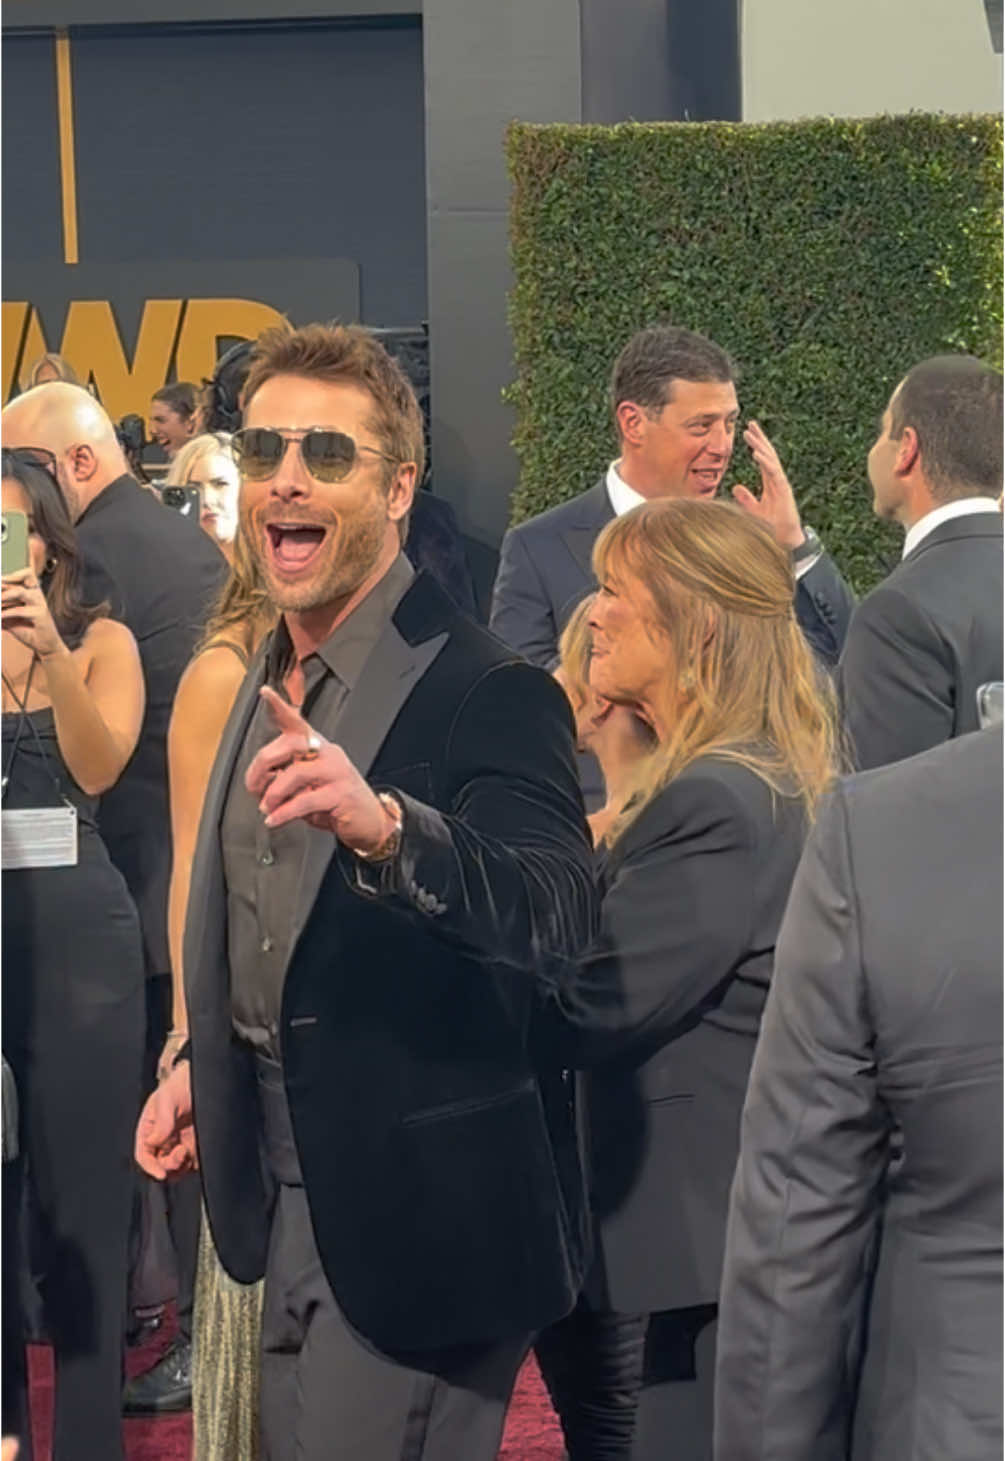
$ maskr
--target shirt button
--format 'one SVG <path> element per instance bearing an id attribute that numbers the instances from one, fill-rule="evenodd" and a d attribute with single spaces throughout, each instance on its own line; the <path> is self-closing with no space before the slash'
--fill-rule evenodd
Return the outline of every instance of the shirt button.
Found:
<path id="1" fill-rule="evenodd" d="M 275 856 L 271 849 L 268 849 L 262 853 L 259 860 L 263 866 L 272 866 L 275 861 Z"/>
<path id="2" fill-rule="evenodd" d="M 273 941 L 269 936 L 265 936 L 261 941 L 261 951 L 264 953 L 268 953 L 272 951 L 274 946 Z"/>

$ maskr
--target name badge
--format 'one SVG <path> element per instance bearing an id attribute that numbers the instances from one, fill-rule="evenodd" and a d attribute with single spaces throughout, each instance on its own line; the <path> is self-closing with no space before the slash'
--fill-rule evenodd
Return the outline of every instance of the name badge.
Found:
<path id="1" fill-rule="evenodd" d="M 4 809 L 0 815 L 0 869 L 11 870 L 52 867 L 75 866 L 78 860 L 78 826 L 76 809 L 68 804 L 60 807 L 17 809 Z"/>

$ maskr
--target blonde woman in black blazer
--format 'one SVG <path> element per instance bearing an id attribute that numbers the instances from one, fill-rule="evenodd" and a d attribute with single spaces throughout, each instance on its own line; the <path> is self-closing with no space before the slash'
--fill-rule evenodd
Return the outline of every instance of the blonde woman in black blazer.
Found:
<path id="1" fill-rule="evenodd" d="M 711 1457 L 714 1328 L 729 1190 L 738 1150 L 740 1113 L 772 967 L 775 939 L 814 805 L 832 778 L 835 758 L 833 705 L 794 618 L 791 565 L 766 530 L 726 504 L 663 501 L 646 504 L 612 524 L 599 539 L 594 561 L 600 590 L 591 612 L 590 689 L 616 706 L 631 706 L 652 728 L 657 742 L 619 786 L 620 805 L 603 831 L 602 928 L 588 956 L 559 983 L 543 1023 L 548 1047 L 584 1072 L 578 1079 L 579 1113 L 588 1151 L 596 1253 L 578 1311 L 539 1343 L 539 1358 L 563 1418 L 570 1461 Z M 647 1330 L 644 1367 L 639 1335 Z"/>

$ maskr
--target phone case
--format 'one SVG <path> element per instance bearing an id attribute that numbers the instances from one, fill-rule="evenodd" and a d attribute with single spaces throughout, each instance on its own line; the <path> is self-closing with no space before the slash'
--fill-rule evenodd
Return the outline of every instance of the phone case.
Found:
<path id="1" fill-rule="evenodd" d="M 22 570 L 29 566 L 28 526 L 27 517 L 23 512 L 13 511 L 2 515 L 2 526 L 0 526 L 0 553 L 2 557 L 0 564 L 0 574 L 5 576 Z"/>

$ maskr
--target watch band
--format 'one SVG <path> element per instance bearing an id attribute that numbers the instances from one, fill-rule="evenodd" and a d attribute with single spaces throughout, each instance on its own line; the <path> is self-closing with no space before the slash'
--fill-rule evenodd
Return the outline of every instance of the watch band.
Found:
<path id="1" fill-rule="evenodd" d="M 795 566 L 817 555 L 823 551 L 821 540 L 813 528 L 806 526 L 804 530 L 804 538 L 802 543 L 791 551 L 791 562 Z"/>
<path id="2" fill-rule="evenodd" d="M 367 852 L 357 848 L 350 848 L 355 856 L 368 863 L 380 863 L 390 860 L 397 855 L 401 845 L 403 826 L 403 810 L 397 799 L 388 792 L 378 792 L 377 796 L 381 804 L 391 817 L 394 825 L 386 838 L 376 849 Z"/>

